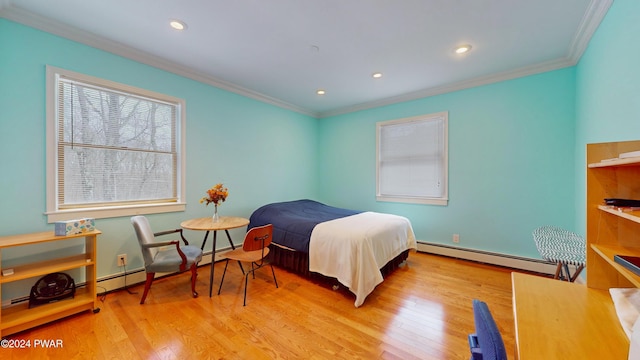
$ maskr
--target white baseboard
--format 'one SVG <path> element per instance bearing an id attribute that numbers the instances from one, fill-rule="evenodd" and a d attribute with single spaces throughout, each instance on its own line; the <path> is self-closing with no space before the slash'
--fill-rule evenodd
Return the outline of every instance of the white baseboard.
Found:
<path id="1" fill-rule="evenodd" d="M 98 293 L 108 292 L 125 288 L 125 285 L 130 286 L 136 284 L 144 283 L 146 280 L 146 274 L 143 268 L 128 270 L 125 278 L 124 273 L 122 273 L 100 278 L 97 279 L 98 285 Z M 206 252 L 198 266 L 200 267 L 211 264 L 211 252 Z M 218 249 L 216 255 L 216 261 L 220 261 L 219 253 L 231 249 L 229 248 Z M 164 276 L 171 275 L 171 273 L 156 273 L 155 278 L 158 278 Z"/>
<path id="2" fill-rule="evenodd" d="M 439 244 L 423 242 L 418 242 L 418 251 L 479 262 L 517 269 L 541 273 L 555 275 L 556 265 L 540 259 L 527 258 L 514 256 L 471 249 L 461 248 Z"/>
<path id="3" fill-rule="evenodd" d="M 418 251 L 479 262 L 506 267 L 553 275 L 556 269 L 556 265 L 540 259 L 536 259 L 520 257 L 471 249 L 461 248 L 445 245 L 418 241 Z M 124 272 L 103 277 L 97 279 L 98 284 L 98 293 L 104 293 L 113 291 L 137 284 L 144 283 L 146 279 L 146 274 L 143 267 L 135 269 L 127 269 L 126 276 Z M 16 299 L 11 299 L 2 302 L 2 308 L 7 307 L 23 301 L 28 301 L 28 295 L 27 297 Z M 204 254 L 200 267 L 211 263 L 211 251 Z M 167 273 L 157 273 L 155 278 L 170 275 Z M 230 248 L 218 249 L 218 252 L 229 250 Z M 583 282 L 583 278 L 579 277 L 575 282 Z M 216 261 L 222 260 L 216 255 Z M 78 284 L 79 287 L 85 284 Z"/>

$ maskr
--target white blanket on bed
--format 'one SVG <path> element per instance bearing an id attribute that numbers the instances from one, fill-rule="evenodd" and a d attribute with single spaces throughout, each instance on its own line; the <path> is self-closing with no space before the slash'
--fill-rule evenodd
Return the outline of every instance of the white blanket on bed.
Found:
<path id="1" fill-rule="evenodd" d="M 407 249 L 417 249 L 416 239 L 410 222 L 407 218 L 395 215 L 372 212 L 365 212 L 358 214 L 321 223 L 315 226 L 310 237 L 309 252 L 309 270 L 327 276 L 336 278 L 356 295 L 355 307 L 362 305 L 365 299 L 383 279 L 380 268 Z"/>

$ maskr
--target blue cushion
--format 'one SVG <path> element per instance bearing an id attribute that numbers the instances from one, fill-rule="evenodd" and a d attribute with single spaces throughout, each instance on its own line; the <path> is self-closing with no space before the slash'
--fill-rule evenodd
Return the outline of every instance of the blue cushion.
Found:
<path id="1" fill-rule="evenodd" d="M 178 270 L 182 260 L 175 247 L 170 247 L 169 249 L 157 252 L 152 264 L 148 265 L 146 268 L 146 272 L 174 272 Z M 180 248 L 187 258 L 186 268 L 188 269 L 194 262 L 197 263 L 201 261 L 202 257 L 202 252 L 200 248 L 193 246 L 181 246 Z"/>
<path id="2" fill-rule="evenodd" d="M 474 298 L 473 305 L 475 328 L 476 333 L 469 336 L 469 343 L 472 356 L 471 359 L 476 360 L 506 360 L 507 358 L 503 339 L 486 303 Z"/>

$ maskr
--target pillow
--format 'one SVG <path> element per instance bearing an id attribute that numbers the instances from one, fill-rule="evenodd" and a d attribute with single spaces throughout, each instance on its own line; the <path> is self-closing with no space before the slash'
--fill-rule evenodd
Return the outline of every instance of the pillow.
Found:
<path id="1" fill-rule="evenodd" d="M 609 291 L 613 300 L 619 320 L 628 338 L 631 339 L 632 330 L 640 315 L 640 289 L 636 288 L 611 288 Z"/>
<path id="2" fill-rule="evenodd" d="M 640 317 L 635 323 L 632 329 L 632 334 L 630 340 L 630 347 L 629 351 L 628 360 L 640 359 Z"/>

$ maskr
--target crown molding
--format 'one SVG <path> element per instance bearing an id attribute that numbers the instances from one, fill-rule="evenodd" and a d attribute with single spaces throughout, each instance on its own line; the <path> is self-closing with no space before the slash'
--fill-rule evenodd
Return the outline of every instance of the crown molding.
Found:
<path id="1" fill-rule="evenodd" d="M 142 63 L 200 82 L 259 101 L 315 118 L 323 118 L 355 112 L 452 92 L 568 67 L 576 65 L 586 49 L 593 35 L 612 4 L 614 0 L 592 0 L 587 8 L 565 58 L 560 59 L 451 84 L 421 90 L 383 99 L 323 112 L 314 112 L 269 96 L 241 87 L 237 85 L 139 50 L 51 20 L 31 13 L 12 5 L 11 0 L 0 0 L 0 16 L 19 23 L 130 59 Z"/>
<path id="2" fill-rule="evenodd" d="M 45 17 L 39 16 L 12 5 L 10 0 L 0 0 L 0 17 L 80 43 L 102 50 L 166 71 L 200 82 L 259 101 L 309 116 L 317 118 L 317 113 L 283 101 L 214 77 L 209 75 L 128 46 L 118 42 L 112 41 L 80 29 L 57 22 Z"/>
<path id="3" fill-rule="evenodd" d="M 575 64 L 577 64 L 585 51 L 593 35 L 604 18 L 614 0 L 592 0 L 583 17 L 570 46 L 568 54 L 568 58 Z"/>
<path id="4" fill-rule="evenodd" d="M 587 8 L 565 58 L 550 61 L 500 73 L 447 85 L 425 89 L 379 100 L 319 113 L 317 117 L 322 118 L 340 115 L 394 104 L 466 89 L 517 78 L 555 70 L 576 65 L 586 49 L 593 35 L 604 18 L 614 0 L 592 0 Z"/>
<path id="5" fill-rule="evenodd" d="M 513 70 L 481 77 L 446 85 L 421 90 L 379 100 L 319 113 L 318 117 L 323 118 L 365 110 L 424 98 L 485 85 L 541 73 L 555 70 L 576 65 L 569 58 L 563 58 Z"/>

